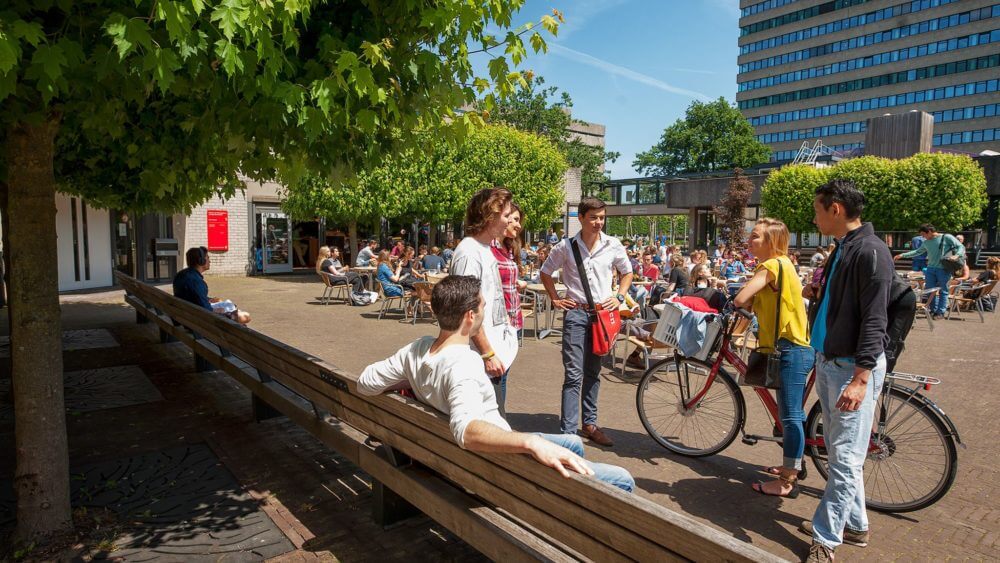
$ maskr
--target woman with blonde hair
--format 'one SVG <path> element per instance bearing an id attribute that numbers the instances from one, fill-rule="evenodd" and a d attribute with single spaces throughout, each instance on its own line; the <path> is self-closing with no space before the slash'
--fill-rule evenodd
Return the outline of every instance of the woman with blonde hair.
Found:
<path id="1" fill-rule="evenodd" d="M 319 248 L 318 257 L 316 263 L 316 269 L 317 273 L 327 276 L 333 284 L 337 285 L 341 284 L 350 285 L 355 293 L 360 293 L 364 291 L 364 280 L 357 273 L 349 271 L 349 267 L 343 266 L 340 260 L 340 249 L 336 247 L 323 246 Z"/>
<path id="2" fill-rule="evenodd" d="M 780 353 L 781 375 L 781 386 L 777 393 L 780 417 L 783 430 L 783 462 L 781 466 L 768 468 L 767 472 L 778 477 L 774 481 L 754 483 L 753 489 L 761 494 L 794 498 L 800 493 L 797 481 L 802 465 L 805 441 L 803 424 L 804 418 L 803 403 L 807 376 L 814 364 L 815 354 L 808 339 L 806 307 L 803 300 L 801 283 L 788 256 L 789 232 L 784 222 L 769 218 L 761 218 L 757 222 L 749 238 L 749 252 L 759 261 L 752 277 L 736 296 L 734 302 L 737 307 L 751 308 L 756 315 L 759 327 L 758 346 Z"/>
<path id="3" fill-rule="evenodd" d="M 383 294 L 387 297 L 397 297 L 403 295 L 403 289 L 399 282 L 399 277 L 395 274 L 392 262 L 390 251 L 384 249 L 379 252 L 377 260 L 378 264 L 376 271 L 376 279 L 380 283 Z"/>

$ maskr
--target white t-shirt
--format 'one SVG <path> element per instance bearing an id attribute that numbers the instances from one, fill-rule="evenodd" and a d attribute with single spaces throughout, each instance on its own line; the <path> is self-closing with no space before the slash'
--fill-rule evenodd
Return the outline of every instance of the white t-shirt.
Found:
<path id="1" fill-rule="evenodd" d="M 365 395 L 376 395 L 401 382 L 407 380 L 418 399 L 450 417 L 450 428 L 457 443 L 464 448 L 464 434 L 467 427 L 473 420 L 481 420 L 511 432 L 511 427 L 500 414 L 493 388 L 486 374 L 483 361 L 469 346 L 455 345 L 445 347 L 431 355 L 430 348 L 435 340 L 434 336 L 425 336 L 402 348 L 389 358 L 368 366 L 358 380 L 358 392 Z"/>
<path id="2" fill-rule="evenodd" d="M 509 368 L 515 359 L 518 351 L 516 331 L 511 325 L 506 308 L 503 290 L 497 261 L 490 245 L 481 243 L 471 237 L 465 237 L 455 250 L 449 270 L 449 274 L 472 276 L 481 280 L 481 290 L 484 301 L 484 319 L 482 328 L 495 353 L 505 367 Z"/>

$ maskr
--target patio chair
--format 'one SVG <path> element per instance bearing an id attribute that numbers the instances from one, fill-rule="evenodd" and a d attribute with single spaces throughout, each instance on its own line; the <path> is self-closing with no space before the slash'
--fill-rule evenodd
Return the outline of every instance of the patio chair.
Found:
<path id="1" fill-rule="evenodd" d="M 930 311 L 930 305 L 934 300 L 941 288 L 934 288 L 927 290 L 915 290 L 918 298 L 916 304 L 916 308 L 914 322 L 921 313 L 927 319 L 930 331 L 934 331 L 934 325 L 933 316 Z"/>
<path id="2" fill-rule="evenodd" d="M 974 307 L 979 315 L 981 322 L 985 323 L 984 308 L 984 302 L 996 288 L 997 280 L 977 287 L 957 291 L 951 298 L 948 314 L 950 320 L 952 312 L 960 314 L 963 309 L 967 311 Z"/>
<path id="3" fill-rule="evenodd" d="M 621 360 L 620 377 L 624 378 L 627 365 L 628 351 L 628 343 L 633 344 L 640 352 L 644 365 L 643 373 L 648 370 L 652 360 L 665 358 L 672 356 L 674 348 L 664 343 L 652 339 L 648 341 L 631 334 L 630 328 L 639 328 L 648 331 L 651 335 L 659 320 L 645 320 L 638 317 L 623 322 L 621 330 L 617 336 L 612 351 L 612 370 L 618 360 L 618 343 L 625 343 L 625 353 Z"/>
<path id="4" fill-rule="evenodd" d="M 537 298 L 536 293 L 525 290 L 520 293 L 522 318 L 525 322 L 530 318 L 534 318 L 536 329 L 536 335 L 538 331 L 537 324 L 536 306 L 535 301 Z M 522 330 L 519 333 L 518 337 L 519 343 L 519 347 L 523 345 L 523 338 L 524 330 L 522 326 Z"/>
<path id="5" fill-rule="evenodd" d="M 319 275 L 324 284 L 324 290 L 323 295 L 320 300 L 323 305 L 328 305 L 331 298 L 340 299 L 345 303 L 349 303 L 349 295 L 350 287 L 346 281 L 342 281 L 334 282 L 329 274 L 321 272 L 317 275 Z"/>
<path id="6" fill-rule="evenodd" d="M 412 299 L 412 306 L 413 314 L 411 324 L 415 324 L 418 316 L 422 319 L 425 311 L 430 312 L 432 321 L 434 318 L 433 310 L 431 304 L 431 297 L 434 283 L 427 281 L 422 282 L 417 282 L 413 284 Z"/>
<path id="7" fill-rule="evenodd" d="M 408 318 L 407 309 L 407 305 L 412 297 L 412 294 L 399 285 L 386 282 L 379 281 L 379 287 L 380 299 L 382 303 L 379 313 L 378 319 L 381 320 L 387 312 L 394 310 L 392 303 L 398 303 L 398 307 L 394 309 L 403 312 L 403 318 L 404 322 Z M 385 293 L 385 287 L 386 285 L 400 289 L 401 295 L 396 295 L 390 296 Z"/>

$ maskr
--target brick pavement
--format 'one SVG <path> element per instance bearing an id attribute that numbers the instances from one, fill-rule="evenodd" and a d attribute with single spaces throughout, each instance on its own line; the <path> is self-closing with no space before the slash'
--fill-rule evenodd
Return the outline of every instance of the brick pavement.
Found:
<path id="1" fill-rule="evenodd" d="M 951 492 L 936 505 L 921 511 L 896 516 L 870 512 L 874 540 L 867 549 L 844 547 L 837 553 L 841 560 L 896 560 L 960 558 L 996 559 L 1000 518 L 1000 472 L 993 461 L 997 451 L 989 440 L 1000 432 L 1000 420 L 991 415 L 1000 409 L 1000 338 L 1000 315 L 989 315 L 984 325 L 974 315 L 963 321 L 940 321 L 932 334 L 921 320 L 912 332 L 898 370 L 939 377 L 944 382 L 928 395 L 952 417 L 969 449 L 959 450 L 959 473 Z M 782 556 L 795 558 L 807 551 L 809 539 L 795 531 L 800 521 L 811 517 L 825 482 L 814 472 L 804 483 L 804 494 L 794 501 L 762 497 L 751 491 L 748 484 L 764 477 L 757 469 L 780 461 L 780 449 L 765 442 L 751 448 L 737 441 L 719 455 L 701 459 L 678 457 L 659 447 L 646 435 L 635 411 L 635 383 L 620 380 L 605 369 L 600 401 L 601 423 L 617 445 L 611 450 L 588 447 L 588 455 L 595 460 L 623 465 L 636 476 L 640 494 Z M 375 307 L 323 306 L 316 302 L 322 288 L 309 275 L 279 278 L 209 278 L 211 294 L 231 298 L 254 316 L 252 327 L 356 373 L 373 360 L 383 358 L 408 341 L 437 329 L 427 321 L 413 326 L 392 320 L 375 321 Z M 539 342 L 527 337 L 508 384 L 508 410 L 512 424 L 521 430 L 556 431 L 562 373 L 558 337 Z M 748 395 L 748 432 L 769 433 L 769 422 L 758 400 Z"/>
<path id="2" fill-rule="evenodd" d="M 285 420 L 250 424 L 248 393 L 223 375 L 186 373 L 192 362 L 183 345 L 153 345 L 156 356 L 141 351 L 154 341 L 152 328 L 134 326 L 131 310 L 121 305 L 119 294 L 64 298 L 64 329 L 111 327 L 126 353 L 113 359 L 99 351 L 83 350 L 67 354 L 67 370 L 139 363 L 174 409 L 138 411 L 131 407 L 72 417 L 70 440 L 74 460 L 106 459 L 121 451 L 206 440 L 243 485 L 256 496 L 298 549 L 280 560 L 404 558 L 419 554 L 439 559 L 467 559 L 473 555 L 468 547 L 429 520 L 418 519 L 388 534 L 376 528 L 368 518 L 366 477 Z M 949 495 L 927 510 L 899 515 L 870 513 L 874 539 L 867 549 L 843 547 L 837 555 L 843 560 L 992 559 L 998 546 L 1000 474 L 994 463 L 995 449 L 988 442 L 1000 429 L 995 413 L 1000 405 L 999 316 L 988 316 L 985 326 L 976 320 L 939 322 L 932 334 L 924 322 L 916 325 L 898 369 L 939 377 L 945 382 L 929 394 L 953 419 L 969 449 L 959 451 L 959 475 Z M 719 455 L 701 459 L 686 459 L 663 450 L 644 433 L 635 411 L 635 384 L 605 372 L 601 396 L 601 423 L 617 445 L 610 450 L 588 447 L 589 458 L 623 465 L 635 474 L 641 495 L 787 558 L 797 558 L 808 548 L 808 539 L 794 530 L 802 519 L 812 517 L 823 482 L 814 472 L 804 484 L 805 494 L 793 501 L 761 497 L 749 489 L 750 483 L 763 477 L 758 468 L 780 461 L 780 449 L 767 443 L 752 447 L 736 442 Z M 426 321 L 413 326 L 391 319 L 375 321 L 376 309 L 317 304 L 322 288 L 309 275 L 278 278 L 208 278 L 211 294 L 229 298 L 254 314 L 253 328 L 319 356 L 353 373 L 416 337 L 437 331 Z M 528 337 L 510 376 L 508 409 L 513 426 L 523 430 L 556 431 L 562 373 L 557 336 L 540 342 Z M 748 395 L 750 433 L 767 433 L 768 421 L 756 399 Z M 0 472 L 9 471 L 9 461 L 0 460 Z"/>

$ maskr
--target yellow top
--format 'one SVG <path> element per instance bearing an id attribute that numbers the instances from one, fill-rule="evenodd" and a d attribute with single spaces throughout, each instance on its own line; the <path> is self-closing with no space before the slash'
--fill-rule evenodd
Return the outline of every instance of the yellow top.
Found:
<path id="1" fill-rule="evenodd" d="M 776 340 L 774 336 L 776 300 L 776 291 L 779 267 L 783 268 L 782 295 L 779 336 L 795 344 L 809 346 L 807 312 L 802 296 L 802 286 L 793 264 L 785 255 L 765 261 L 757 266 L 757 271 L 763 268 L 768 270 L 775 280 L 753 296 L 753 310 L 757 317 L 759 329 L 759 347 L 773 349 Z"/>

